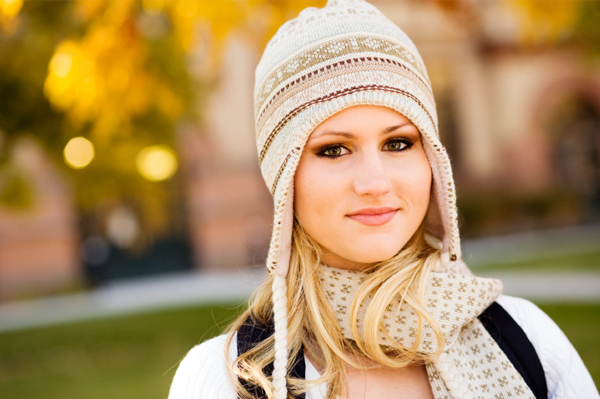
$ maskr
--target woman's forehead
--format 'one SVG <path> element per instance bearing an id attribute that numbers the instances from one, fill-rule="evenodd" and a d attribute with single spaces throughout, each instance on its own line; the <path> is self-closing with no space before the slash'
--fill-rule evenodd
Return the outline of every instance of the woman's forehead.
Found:
<path id="1" fill-rule="evenodd" d="M 393 109 L 385 107 L 372 105 L 357 105 L 343 110 L 328 118 L 316 127 L 310 135 L 309 139 L 315 139 L 326 136 L 337 136 L 341 137 L 352 138 L 358 133 L 366 130 L 375 131 L 384 135 L 395 131 L 402 128 L 413 127 L 417 130 L 413 123 L 403 115 Z"/>

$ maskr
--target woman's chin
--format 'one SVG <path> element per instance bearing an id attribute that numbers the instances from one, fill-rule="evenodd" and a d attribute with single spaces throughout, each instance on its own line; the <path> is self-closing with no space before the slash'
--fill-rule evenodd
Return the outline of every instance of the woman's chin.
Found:
<path id="1" fill-rule="evenodd" d="M 396 255 L 399 250 L 391 251 L 379 252 L 375 254 L 367 254 L 354 258 L 355 262 L 365 264 L 371 265 L 375 263 L 381 262 L 389 259 Z"/>
<path id="2" fill-rule="evenodd" d="M 400 249 L 396 247 L 392 248 L 370 248 L 362 252 L 350 251 L 346 252 L 340 251 L 338 253 L 330 252 L 328 254 L 324 253 L 322 256 L 323 263 L 331 267 L 350 270 L 363 270 L 376 263 L 384 261 L 389 259 L 396 255 Z"/>

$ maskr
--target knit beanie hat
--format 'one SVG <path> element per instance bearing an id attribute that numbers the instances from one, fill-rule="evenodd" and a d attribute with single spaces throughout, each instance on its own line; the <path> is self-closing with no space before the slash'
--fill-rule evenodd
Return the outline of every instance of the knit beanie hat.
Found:
<path id="1" fill-rule="evenodd" d="M 425 221 L 425 230 L 441 241 L 443 271 L 450 271 L 461 274 L 469 273 L 460 259 L 461 255 L 457 222 L 455 191 L 448 155 L 439 140 L 436 108 L 430 82 L 422 59 L 415 46 L 406 34 L 383 15 L 378 9 L 362 0 L 330 0 L 323 9 L 309 8 L 302 11 L 297 18 L 284 24 L 268 44 L 256 69 L 254 104 L 258 154 L 262 175 L 274 198 L 274 222 L 267 264 L 269 272 L 274 275 L 273 295 L 275 330 L 275 359 L 273 380 L 276 398 L 286 398 L 287 329 L 286 278 L 289 266 L 293 221 L 294 175 L 305 144 L 312 131 L 321 123 L 338 112 L 355 105 L 377 105 L 392 109 L 408 118 L 420 131 L 425 152 L 431 166 L 433 179 L 431 198 Z"/>

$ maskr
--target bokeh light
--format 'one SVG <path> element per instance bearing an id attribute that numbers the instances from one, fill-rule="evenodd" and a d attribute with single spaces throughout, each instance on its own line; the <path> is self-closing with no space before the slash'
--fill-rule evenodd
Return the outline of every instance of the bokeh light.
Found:
<path id="1" fill-rule="evenodd" d="M 14 18 L 18 14 L 21 9 L 23 5 L 23 0 L 0 0 L 0 13 L 4 14 L 9 18 Z"/>
<path id="2" fill-rule="evenodd" d="M 66 78 L 70 71 L 72 66 L 73 56 L 72 54 L 64 53 L 56 53 L 52 58 L 49 65 L 50 71 L 56 75 L 60 78 Z"/>
<path id="3" fill-rule="evenodd" d="M 53 105 L 62 110 L 71 110 L 71 117 L 75 120 L 85 121 L 91 113 L 97 113 L 102 107 L 98 96 L 102 86 L 99 81 L 95 51 L 90 46 L 71 40 L 66 40 L 59 45 L 51 59 L 48 68 L 48 72 L 44 85 L 44 93 Z"/>
<path id="4" fill-rule="evenodd" d="M 163 145 L 157 145 L 144 148 L 139 153 L 136 159 L 136 165 L 139 173 L 146 179 L 150 181 L 162 181 L 168 179 L 174 175 L 178 166 L 176 154 L 170 147 Z"/>
<path id="5" fill-rule="evenodd" d="M 132 246 L 138 237 L 140 230 L 138 218 L 132 210 L 125 207 L 117 207 L 108 213 L 106 223 L 106 233 L 108 238 L 116 245 L 122 248 L 126 248 Z"/>
<path id="6" fill-rule="evenodd" d="M 75 169 L 80 169 L 86 167 L 93 159 L 95 155 L 95 152 L 93 144 L 85 138 L 81 137 L 75 137 L 68 142 L 64 149 L 63 154 L 65 162 L 71 167 Z"/>

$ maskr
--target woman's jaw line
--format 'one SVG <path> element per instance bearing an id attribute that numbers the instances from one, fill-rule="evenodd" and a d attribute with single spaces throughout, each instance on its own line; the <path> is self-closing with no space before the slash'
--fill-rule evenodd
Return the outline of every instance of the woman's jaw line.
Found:
<path id="1" fill-rule="evenodd" d="M 334 268 L 339 269 L 355 271 L 364 271 L 368 269 L 378 262 L 364 263 L 342 259 L 334 254 L 321 247 L 321 251 L 320 262 L 323 265 Z"/>

